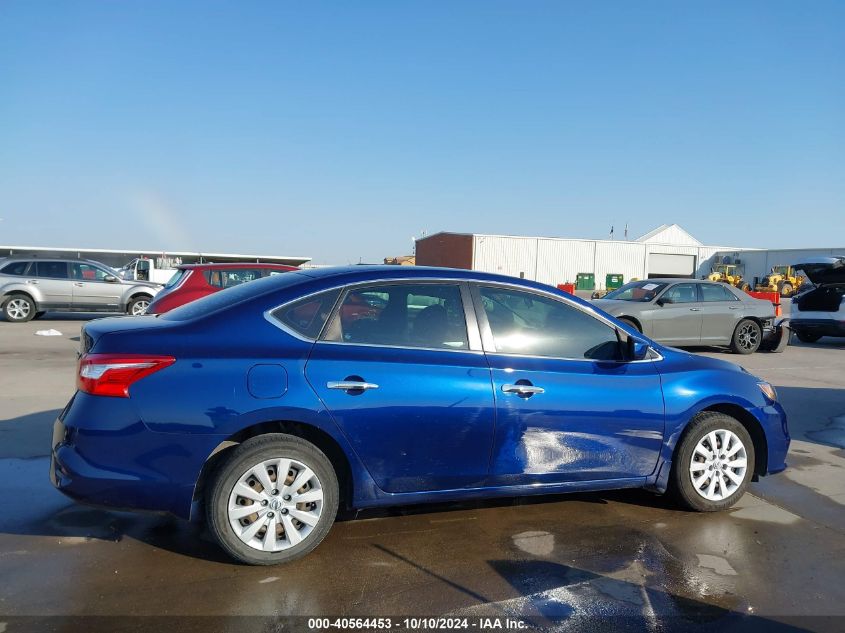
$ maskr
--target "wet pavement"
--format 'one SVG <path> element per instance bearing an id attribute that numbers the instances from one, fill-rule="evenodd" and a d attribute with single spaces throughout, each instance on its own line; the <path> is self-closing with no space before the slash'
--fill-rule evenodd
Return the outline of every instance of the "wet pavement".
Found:
<path id="1" fill-rule="evenodd" d="M 511 616 L 541 629 L 593 629 L 598 621 L 616 628 L 743 630 L 753 624 L 764 630 L 844 630 L 845 614 L 845 340 L 824 339 L 815 345 L 793 345 L 784 353 L 740 357 L 713 349 L 696 351 L 734 361 L 775 384 L 790 417 L 793 441 L 787 472 L 756 482 L 737 507 L 725 513 L 699 514 L 679 510 L 664 498 L 638 491 L 568 495 L 371 511 L 341 517 L 323 544 L 311 556 L 284 567 L 252 568 L 230 563 L 209 539 L 202 527 L 163 516 L 110 512 L 75 504 L 52 489 L 47 476 L 51 423 L 73 391 L 75 354 L 81 319 L 16 324 L 0 323 L 0 584 L 0 632 L 16 630 L 17 616 L 258 615 L 402 616 L 406 615 Z M 36 330 L 61 330 L 62 337 L 35 337 Z M 70 620 L 50 620 L 57 630 Z"/>

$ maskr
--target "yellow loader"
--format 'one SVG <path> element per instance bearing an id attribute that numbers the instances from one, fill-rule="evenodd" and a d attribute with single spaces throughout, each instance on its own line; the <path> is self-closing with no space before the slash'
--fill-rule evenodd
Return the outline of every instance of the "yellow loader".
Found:
<path id="1" fill-rule="evenodd" d="M 756 291 L 765 292 L 778 292 L 781 297 L 790 297 L 794 295 L 805 281 L 804 275 L 797 275 L 793 266 L 774 266 L 769 274 L 761 279 L 755 288 Z"/>
<path id="2" fill-rule="evenodd" d="M 711 272 L 708 277 L 710 281 L 726 283 L 745 291 L 751 290 L 751 284 L 743 280 L 741 269 L 737 264 L 717 264 L 712 267 Z"/>

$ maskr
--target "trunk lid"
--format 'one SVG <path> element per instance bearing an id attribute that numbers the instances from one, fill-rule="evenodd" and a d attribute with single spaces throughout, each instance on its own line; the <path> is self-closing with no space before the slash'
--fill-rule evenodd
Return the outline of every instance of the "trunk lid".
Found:
<path id="1" fill-rule="evenodd" d="M 795 269 L 803 271 L 809 280 L 817 286 L 831 284 L 845 284 L 845 257 L 822 257 L 804 260 L 800 263 L 794 265 Z"/>

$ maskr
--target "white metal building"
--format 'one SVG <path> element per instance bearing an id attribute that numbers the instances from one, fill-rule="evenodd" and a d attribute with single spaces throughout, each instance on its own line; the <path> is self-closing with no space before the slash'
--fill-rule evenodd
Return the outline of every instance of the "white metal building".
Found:
<path id="1" fill-rule="evenodd" d="M 704 245 L 676 224 L 663 225 L 632 241 L 509 236 L 481 234 L 438 233 L 416 240 L 416 261 L 417 265 L 451 266 L 532 279 L 548 284 L 575 283 L 578 274 L 593 274 L 596 289 L 604 288 L 607 275 L 622 275 L 625 280 L 664 277 L 701 277 L 709 273 L 713 264 L 724 257 L 741 262 L 745 267 L 745 278 L 751 281 L 766 274 L 772 265 L 793 264 L 804 258 L 816 255 L 845 254 L 845 248 L 775 251 L 737 247 Z"/>

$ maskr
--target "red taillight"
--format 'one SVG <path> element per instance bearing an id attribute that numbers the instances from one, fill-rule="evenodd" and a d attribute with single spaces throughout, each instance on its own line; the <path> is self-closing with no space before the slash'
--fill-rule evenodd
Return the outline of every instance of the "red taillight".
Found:
<path id="1" fill-rule="evenodd" d="M 79 360 L 77 383 L 78 389 L 89 394 L 107 396 L 129 398 L 129 387 L 138 380 L 174 363 L 176 359 L 170 356 L 130 355 L 105 354 L 83 354 Z"/>

